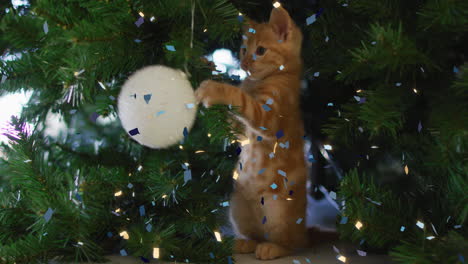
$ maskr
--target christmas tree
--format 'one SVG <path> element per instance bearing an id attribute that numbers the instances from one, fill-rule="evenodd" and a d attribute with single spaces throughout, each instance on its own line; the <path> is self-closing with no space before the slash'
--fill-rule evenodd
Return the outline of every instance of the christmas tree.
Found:
<path id="1" fill-rule="evenodd" d="M 146 65 L 161 64 L 187 71 L 193 87 L 210 78 L 236 83 L 236 76 L 214 72 L 214 67 L 204 57 L 219 46 L 237 51 L 244 15 L 261 22 L 267 21 L 273 1 L 208 0 L 110 1 L 80 0 L 68 1 L 32 0 L 14 5 L 8 1 L 0 2 L 0 51 L 2 55 L 0 95 L 20 91 L 32 91 L 31 99 L 19 118 L 12 120 L 12 129 L 7 132 L 11 142 L 2 146 L 0 208 L 0 260 L 6 263 L 30 263 L 53 259 L 102 260 L 103 256 L 113 252 L 140 257 L 145 261 L 151 258 L 198 263 L 231 263 L 232 238 L 216 236 L 226 222 L 225 209 L 228 204 L 233 168 L 239 148 L 226 117 L 232 109 L 223 106 L 200 110 L 195 126 L 181 144 L 164 150 L 151 150 L 133 141 L 116 118 L 116 99 L 123 83 L 130 74 Z M 331 188 L 337 181 L 337 171 L 345 174 L 337 189 L 342 214 L 338 220 L 341 237 L 360 243 L 361 250 L 389 252 L 397 263 L 464 263 L 467 256 L 468 178 L 467 169 L 468 93 L 468 1 L 432 0 L 405 1 L 397 0 L 313 1 L 292 0 L 281 2 L 304 32 L 303 52 L 305 85 L 302 109 L 307 132 L 329 161 L 331 155 L 339 169 L 322 168 L 326 159 L 316 154 L 308 160 L 319 166 L 324 179 L 313 184 Z M 47 121 L 53 116 L 59 116 L 68 129 L 51 137 Z"/>

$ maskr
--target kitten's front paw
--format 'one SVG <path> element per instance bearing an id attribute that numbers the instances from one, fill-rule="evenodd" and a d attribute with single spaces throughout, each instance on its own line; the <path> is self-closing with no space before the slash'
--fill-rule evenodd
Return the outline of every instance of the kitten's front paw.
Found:
<path id="1" fill-rule="evenodd" d="M 269 260 L 289 255 L 292 251 L 280 245 L 273 243 L 269 242 L 265 242 L 257 245 L 255 253 L 256 254 L 256 258 L 263 260 Z"/>
<path id="2" fill-rule="evenodd" d="M 195 92 L 195 96 L 198 102 L 202 103 L 205 107 L 209 107 L 215 104 L 219 104 L 223 103 L 221 99 L 222 97 L 222 88 L 220 84 L 218 82 L 210 80 L 204 80 L 200 85 Z"/>
<path id="3" fill-rule="evenodd" d="M 236 239 L 234 244 L 234 248 L 233 249 L 235 253 L 245 254 L 254 252 L 256 248 L 258 243 L 257 242 L 253 240 L 237 239 Z"/>

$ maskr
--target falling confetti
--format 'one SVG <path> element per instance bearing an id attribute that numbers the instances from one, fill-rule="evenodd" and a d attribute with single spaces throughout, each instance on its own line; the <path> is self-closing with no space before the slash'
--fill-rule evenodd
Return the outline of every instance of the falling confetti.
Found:
<path id="1" fill-rule="evenodd" d="M 346 224 L 348 221 L 348 217 L 344 216 L 341 218 L 340 224 Z"/>
<path id="2" fill-rule="evenodd" d="M 271 109 L 268 105 L 264 104 L 263 106 L 262 104 L 262 108 L 266 111 L 269 112 L 267 111 L 271 111 Z"/>
<path id="3" fill-rule="evenodd" d="M 140 133 L 138 129 L 139 128 L 137 128 L 130 130 L 129 133 L 131 136 L 136 136 L 134 135 L 140 134 Z"/>
<path id="4" fill-rule="evenodd" d="M 274 101 L 272 98 L 269 98 L 266 102 L 266 104 L 271 105 L 275 102 Z"/>
<path id="5" fill-rule="evenodd" d="M 172 52 L 176 51 L 175 47 L 172 45 L 166 45 L 166 49 L 170 51 L 174 51 Z"/>
<path id="6" fill-rule="evenodd" d="M 284 136 L 284 134 L 283 130 L 279 130 L 276 134 L 277 139 L 279 139 Z"/>
<path id="7" fill-rule="evenodd" d="M 120 250 L 121 257 L 122 256 L 127 256 L 128 255 L 125 249 L 124 249 Z"/>
<path id="8" fill-rule="evenodd" d="M 277 187 L 276 183 L 274 183 L 269 186 L 273 189 L 276 189 Z"/>
<path id="9" fill-rule="evenodd" d="M 248 30 L 250 33 L 255 34 L 256 32 L 256 30 L 252 28 L 248 28 L 250 29 Z"/>
<path id="10" fill-rule="evenodd" d="M 297 219 L 296 224 L 300 224 L 302 222 L 303 218 L 298 218 L 298 221 Z"/>
<path id="11" fill-rule="evenodd" d="M 48 209 L 44 215 L 45 216 L 43 216 L 46 222 L 49 222 L 54 212 L 51 208 L 48 208 Z"/>
<path id="12" fill-rule="evenodd" d="M 135 23 L 136 26 L 139 27 L 144 23 L 144 18 L 143 17 L 139 17 L 139 18 Z"/>
<path id="13" fill-rule="evenodd" d="M 306 19 L 306 23 L 308 27 L 310 25 L 313 24 L 316 20 L 316 14 L 315 14 L 311 16 Z"/>
<path id="14" fill-rule="evenodd" d="M 314 75 L 314 77 L 319 77 L 320 76 L 320 72 L 315 72 Z"/>
<path id="15" fill-rule="evenodd" d="M 147 231 L 147 232 L 151 232 L 152 228 L 152 225 L 151 224 L 147 224 L 145 228 Z"/>
<path id="16" fill-rule="evenodd" d="M 146 103 L 149 104 L 150 99 L 151 101 L 152 94 L 147 94 L 143 96 Z"/>
<path id="17" fill-rule="evenodd" d="M 129 236 L 127 232 L 125 231 L 123 231 L 119 233 L 120 236 L 124 238 L 122 239 L 128 240 L 129 238 Z"/>
<path id="18" fill-rule="evenodd" d="M 48 35 L 49 30 L 47 21 L 45 21 L 43 25 L 43 29 L 46 35 L 47 33 Z"/>
<path id="19" fill-rule="evenodd" d="M 286 174 L 287 173 L 281 170 L 276 171 L 279 172 L 277 173 L 284 177 L 287 177 Z"/>
<path id="20" fill-rule="evenodd" d="M 401 226 L 400 231 L 400 232 L 404 232 L 405 230 L 405 226 Z"/>
<path id="21" fill-rule="evenodd" d="M 145 209 L 144 205 L 141 205 L 139 208 L 140 217 L 141 216 L 145 216 Z"/>
<path id="22" fill-rule="evenodd" d="M 357 250 L 358 255 L 363 257 L 367 255 L 367 252 L 359 250 Z"/>
<path id="23" fill-rule="evenodd" d="M 418 222 L 416 224 L 419 228 L 424 229 L 425 225 L 425 224 L 420 221 L 416 221 Z"/>
<path id="24" fill-rule="evenodd" d="M 262 174 L 266 169 L 267 168 L 262 168 L 258 173 L 258 174 Z"/>

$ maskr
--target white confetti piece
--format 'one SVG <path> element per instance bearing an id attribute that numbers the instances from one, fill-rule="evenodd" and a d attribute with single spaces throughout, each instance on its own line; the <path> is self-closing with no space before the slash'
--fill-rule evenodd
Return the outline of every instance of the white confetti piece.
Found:
<path id="1" fill-rule="evenodd" d="M 367 252 L 359 250 L 357 250 L 358 255 L 363 257 L 367 255 Z"/>
<path id="2" fill-rule="evenodd" d="M 43 29 L 46 35 L 47 33 L 48 35 L 49 30 L 48 25 L 46 20 L 43 25 Z"/>
<path id="3" fill-rule="evenodd" d="M 416 224 L 419 228 L 423 229 L 425 226 L 425 224 L 423 222 L 419 221 L 418 220 Z"/>
<path id="4" fill-rule="evenodd" d="M 314 75 L 314 77 L 319 77 L 320 76 L 320 72 L 315 72 Z"/>

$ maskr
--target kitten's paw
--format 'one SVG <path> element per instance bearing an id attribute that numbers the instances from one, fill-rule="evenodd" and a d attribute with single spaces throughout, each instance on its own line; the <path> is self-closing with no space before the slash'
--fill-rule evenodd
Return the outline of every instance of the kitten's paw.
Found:
<path id="1" fill-rule="evenodd" d="M 289 255 L 291 252 L 291 250 L 277 244 L 269 242 L 265 242 L 257 245 L 255 253 L 256 254 L 256 258 L 263 260 L 269 260 Z"/>
<path id="2" fill-rule="evenodd" d="M 252 240 L 237 239 L 236 241 L 235 239 L 234 247 L 233 249 L 235 253 L 239 253 L 243 254 L 250 253 L 254 252 L 256 248 L 258 243 L 256 241 Z"/>
<path id="3" fill-rule="evenodd" d="M 201 103 L 206 107 L 210 107 L 214 104 L 221 103 L 217 98 L 220 98 L 220 94 L 219 83 L 215 81 L 209 80 L 204 80 L 200 85 L 195 92 L 195 96 L 197 101 Z"/>

